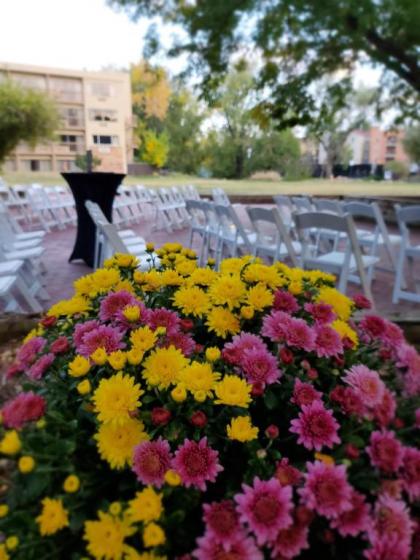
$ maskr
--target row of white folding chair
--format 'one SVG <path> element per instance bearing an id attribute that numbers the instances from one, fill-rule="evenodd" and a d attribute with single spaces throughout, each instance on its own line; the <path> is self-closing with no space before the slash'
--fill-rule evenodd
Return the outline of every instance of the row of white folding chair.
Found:
<path id="1" fill-rule="evenodd" d="M 119 224 L 126 224 L 139 223 L 140 219 L 140 215 L 138 209 L 138 201 L 136 192 L 134 188 L 124 185 L 120 185 L 118 188 L 117 195 L 114 200 L 113 209 L 113 222 Z"/>
<path id="2" fill-rule="evenodd" d="M 189 221 L 189 216 L 186 210 L 186 203 L 178 194 L 174 188 L 169 189 L 163 188 L 158 189 L 149 189 L 149 193 L 151 198 L 154 209 L 154 230 L 163 229 L 170 233 L 175 229 L 181 229 L 187 225 Z"/>
<path id="3" fill-rule="evenodd" d="M 194 200 L 199 201 L 201 200 L 200 194 L 195 186 L 190 184 L 191 185 L 184 185 L 179 187 L 180 192 L 184 199 L 184 201 L 190 200 Z"/>
<path id="4" fill-rule="evenodd" d="M 414 273 L 414 265 L 415 261 L 420 262 L 420 243 L 412 240 L 412 230 L 413 226 L 417 226 L 417 235 L 418 235 L 420 223 L 420 205 L 415 205 L 403 207 L 397 204 L 395 207 L 395 211 L 401 235 L 401 240 L 400 249 L 396 266 L 396 274 L 392 300 L 394 304 L 398 303 L 400 299 L 402 299 L 413 302 L 420 303 L 420 275 Z M 413 291 L 408 290 L 408 283 L 404 277 L 404 269 L 407 264 L 414 287 Z"/>

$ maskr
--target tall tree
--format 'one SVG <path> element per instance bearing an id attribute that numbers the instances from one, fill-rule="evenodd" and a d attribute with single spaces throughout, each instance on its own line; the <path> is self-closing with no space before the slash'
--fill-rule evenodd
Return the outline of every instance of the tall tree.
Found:
<path id="1" fill-rule="evenodd" d="M 190 53 L 190 63 L 203 75 L 203 86 L 208 95 L 230 67 L 232 53 L 240 52 L 247 56 L 249 50 L 259 52 L 262 62 L 257 86 L 264 92 L 269 87 L 272 93 L 268 100 L 260 103 L 260 111 L 280 121 L 283 125 L 306 124 L 310 119 L 314 97 L 310 85 L 321 76 L 340 70 L 354 68 L 355 62 L 366 61 L 385 70 L 385 80 L 391 100 L 399 104 L 403 112 L 415 116 L 420 90 L 420 76 L 418 59 L 420 39 L 418 23 L 420 19 L 420 3 L 416 0 L 205 0 L 190 3 L 183 0 L 108 0 L 111 5 L 123 7 L 135 18 L 142 16 L 161 16 L 163 20 L 180 26 L 184 33 L 174 43 L 170 52 L 176 55 L 186 51 Z M 156 49 L 157 36 L 155 31 L 148 36 Z"/>
<path id="2" fill-rule="evenodd" d="M 21 141 L 25 141 L 32 147 L 41 142 L 52 140 L 60 122 L 58 111 L 54 102 L 43 93 L 23 88 L 18 84 L 8 81 L 0 82 L 0 164 L 4 161 L 7 155 L 14 150 Z"/>
<path id="3" fill-rule="evenodd" d="M 413 126 L 406 131 L 403 143 L 404 148 L 411 160 L 415 163 L 420 163 L 420 125 L 416 125 L 418 126 Z"/>

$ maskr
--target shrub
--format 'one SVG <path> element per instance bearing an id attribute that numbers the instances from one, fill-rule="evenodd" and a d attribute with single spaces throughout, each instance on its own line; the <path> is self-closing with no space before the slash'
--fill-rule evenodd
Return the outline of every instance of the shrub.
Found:
<path id="1" fill-rule="evenodd" d="M 0 557 L 26 560 L 50 558 L 125 560 L 176 558 L 256 560 L 266 558 L 408 559 L 414 545 L 416 502 L 420 496 L 420 453 L 413 444 L 419 425 L 420 358 L 396 325 L 369 312 L 356 325 L 353 312 L 370 307 L 363 295 L 351 300 L 333 288 L 333 277 L 317 271 L 306 272 L 278 263 L 268 267 L 253 257 L 223 260 L 220 271 L 197 267 L 194 253 L 173 242 L 157 251 L 163 268 L 139 272 L 134 257 L 118 254 L 106 262 L 105 268 L 75 281 L 75 297 L 55 304 L 20 348 L 7 377 L 20 376 L 23 392 L 3 406 L 0 451 L 13 474 L 0 504 Z"/>
<path id="2" fill-rule="evenodd" d="M 385 164 L 385 169 L 391 172 L 393 180 L 404 179 L 408 177 L 409 171 L 408 166 L 404 162 L 396 161 L 391 161 Z"/>

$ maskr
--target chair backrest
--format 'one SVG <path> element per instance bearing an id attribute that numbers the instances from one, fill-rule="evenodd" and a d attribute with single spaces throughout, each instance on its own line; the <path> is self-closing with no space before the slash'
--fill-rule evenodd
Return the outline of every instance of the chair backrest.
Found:
<path id="1" fill-rule="evenodd" d="M 206 224 L 206 218 L 203 207 L 203 202 L 191 199 L 185 200 L 186 210 L 191 218 L 191 227 L 204 227 Z"/>
<path id="2" fill-rule="evenodd" d="M 300 196 L 298 197 L 294 196 L 293 198 L 292 196 L 292 201 L 295 208 L 298 212 L 313 212 L 313 209 L 312 204 L 309 198 L 305 196 Z"/>
<path id="3" fill-rule="evenodd" d="M 109 224 L 110 223 L 106 217 L 102 210 L 98 204 L 90 200 L 86 200 L 85 205 L 87 210 L 89 214 L 96 226 Z"/>
<path id="4" fill-rule="evenodd" d="M 322 199 L 314 197 L 313 200 L 313 204 L 316 210 L 320 212 L 326 212 L 339 215 L 343 215 L 343 213 L 340 202 L 336 200 L 326 199 Z"/>
<path id="5" fill-rule="evenodd" d="M 416 225 L 420 225 L 420 205 L 412 205 L 403 207 L 397 203 L 394 207 L 399 227 L 405 247 L 411 247 L 410 236 L 410 226 Z"/>
<path id="6" fill-rule="evenodd" d="M 237 243 L 238 239 L 242 239 L 244 246 L 251 255 L 253 247 L 244 228 L 232 206 L 220 205 L 215 204 L 215 209 L 219 219 L 219 226 L 223 235 L 223 232 L 231 233 L 233 242 Z"/>
<path id="7" fill-rule="evenodd" d="M 217 187 L 212 189 L 212 197 L 215 204 L 219 205 L 230 206 L 230 202 L 229 198 L 224 190 L 221 188 Z"/>
<path id="8" fill-rule="evenodd" d="M 367 202 L 355 201 L 348 202 L 344 202 L 343 206 L 344 212 L 351 214 L 355 218 L 364 218 L 369 219 L 376 222 L 376 217 L 374 209 L 372 204 Z"/>

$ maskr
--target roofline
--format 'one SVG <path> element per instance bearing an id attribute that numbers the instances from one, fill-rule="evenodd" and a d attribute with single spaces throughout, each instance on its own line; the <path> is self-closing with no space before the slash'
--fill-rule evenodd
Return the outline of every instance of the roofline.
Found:
<path id="1" fill-rule="evenodd" d="M 54 76 L 60 76 L 80 78 L 104 78 L 116 80 L 121 80 L 121 78 L 129 77 L 129 70 L 124 70 L 112 72 L 108 71 L 99 71 L 77 70 L 66 69 L 51 67 L 24 64 L 9 62 L 0 62 L 0 70 L 14 72 L 47 74 Z"/>

